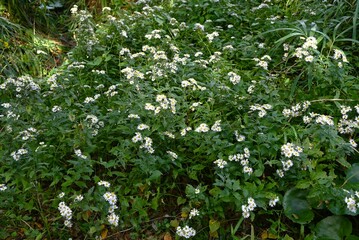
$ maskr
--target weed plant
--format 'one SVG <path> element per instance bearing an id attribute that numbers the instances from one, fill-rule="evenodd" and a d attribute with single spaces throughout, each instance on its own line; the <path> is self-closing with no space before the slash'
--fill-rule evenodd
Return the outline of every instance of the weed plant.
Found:
<path id="1" fill-rule="evenodd" d="M 91 13 L 75 5 L 71 9 L 71 29 L 76 45 L 67 55 L 67 61 L 46 76 L 38 77 L 27 74 L 9 77 L 1 73 L 0 96 L 0 159 L 0 226 L 0 238 L 49 239 L 172 239 L 358 239 L 359 178 L 358 143 L 359 118 L 357 41 L 355 31 L 358 17 L 355 2 L 333 1 L 284 1 L 184 0 L 161 2 L 139 0 L 117 8 L 104 7 L 94 18 Z M 334 18 L 323 18 L 325 12 Z"/>

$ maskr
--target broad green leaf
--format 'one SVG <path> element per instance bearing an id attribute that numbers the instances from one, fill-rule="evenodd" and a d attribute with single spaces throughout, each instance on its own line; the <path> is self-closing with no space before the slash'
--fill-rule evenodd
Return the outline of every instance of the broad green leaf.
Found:
<path id="1" fill-rule="evenodd" d="M 359 183 L 359 163 L 354 163 L 356 164 L 353 164 L 351 168 L 348 170 L 346 175 L 347 175 L 346 179 L 348 183 L 352 183 L 355 184 Z"/>
<path id="2" fill-rule="evenodd" d="M 319 240 L 339 240 L 344 239 L 344 237 L 348 236 L 351 234 L 352 230 L 352 224 L 346 217 L 342 216 L 330 216 L 320 221 L 316 226 L 315 231 L 316 239 Z"/>
<path id="3" fill-rule="evenodd" d="M 209 221 L 209 224 L 210 232 L 214 233 L 215 232 L 219 229 L 220 225 L 220 222 L 212 219 Z"/>
<path id="4" fill-rule="evenodd" d="M 286 216 L 294 222 L 302 224 L 304 224 L 308 223 L 312 221 L 314 217 L 314 214 L 306 198 L 308 191 L 300 189 L 294 188 L 292 188 L 286 192 L 284 196 L 283 201 L 284 212 Z"/>

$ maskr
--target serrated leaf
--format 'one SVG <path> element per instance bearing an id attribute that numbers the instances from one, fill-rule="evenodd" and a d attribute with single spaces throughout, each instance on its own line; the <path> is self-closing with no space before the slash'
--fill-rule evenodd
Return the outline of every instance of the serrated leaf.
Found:
<path id="1" fill-rule="evenodd" d="M 310 187 L 311 185 L 311 181 L 303 180 L 299 181 L 298 182 L 296 185 L 296 188 L 301 189 L 306 189 Z"/>
<path id="2" fill-rule="evenodd" d="M 314 214 L 306 198 L 308 191 L 300 189 L 294 188 L 291 189 L 285 193 L 283 200 L 283 204 L 284 210 L 285 215 L 294 222 L 302 224 L 304 224 L 308 223 L 313 220 L 314 216 Z"/>
<path id="3" fill-rule="evenodd" d="M 337 157 L 337 162 L 341 164 L 343 166 L 347 168 L 350 168 L 351 166 L 351 165 L 348 161 L 347 162 L 345 158 L 341 157 L 339 157 L 338 159 Z"/>
<path id="4" fill-rule="evenodd" d="M 330 216 L 320 221 L 316 226 L 315 231 L 316 239 L 319 240 L 339 240 L 344 239 L 344 237 L 348 236 L 351 234 L 352 230 L 352 224 L 346 217 L 342 216 Z"/>

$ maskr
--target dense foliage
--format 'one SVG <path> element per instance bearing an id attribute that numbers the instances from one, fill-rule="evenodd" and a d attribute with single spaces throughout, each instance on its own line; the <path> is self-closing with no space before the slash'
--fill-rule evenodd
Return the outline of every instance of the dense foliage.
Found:
<path id="1" fill-rule="evenodd" d="M 359 224 L 357 219 L 359 204 L 359 165 L 357 148 L 359 123 L 358 43 L 356 34 L 359 5 L 356 1 L 288 1 L 184 0 L 161 2 L 140 0 L 125 7 L 105 7 L 95 15 L 75 5 L 71 9 L 71 31 L 76 45 L 67 55 L 63 65 L 36 76 L 16 71 L 0 71 L 0 162 L 0 227 L 0 238 L 53 239 L 142 239 L 146 238 L 241 239 L 359 239 Z M 9 46 L 1 43 L 0 51 L 8 51 Z"/>

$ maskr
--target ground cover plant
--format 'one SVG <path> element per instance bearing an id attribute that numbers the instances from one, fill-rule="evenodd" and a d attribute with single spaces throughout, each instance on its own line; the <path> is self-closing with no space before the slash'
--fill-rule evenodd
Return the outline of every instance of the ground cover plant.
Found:
<path id="1" fill-rule="evenodd" d="M 103 8 L 95 14 L 78 5 L 72 5 L 70 27 L 76 46 L 68 52 L 62 65 L 50 70 L 43 75 L 24 72 L 0 72 L 0 162 L 0 227 L 0 238 L 5 239 L 305 239 L 359 239 L 359 224 L 357 219 L 359 204 L 359 167 L 358 154 L 359 102 L 357 21 L 359 5 L 356 1 L 267 1 L 203 0 L 153 1 L 140 0 Z M 3 51 L 7 51 L 4 40 Z"/>

